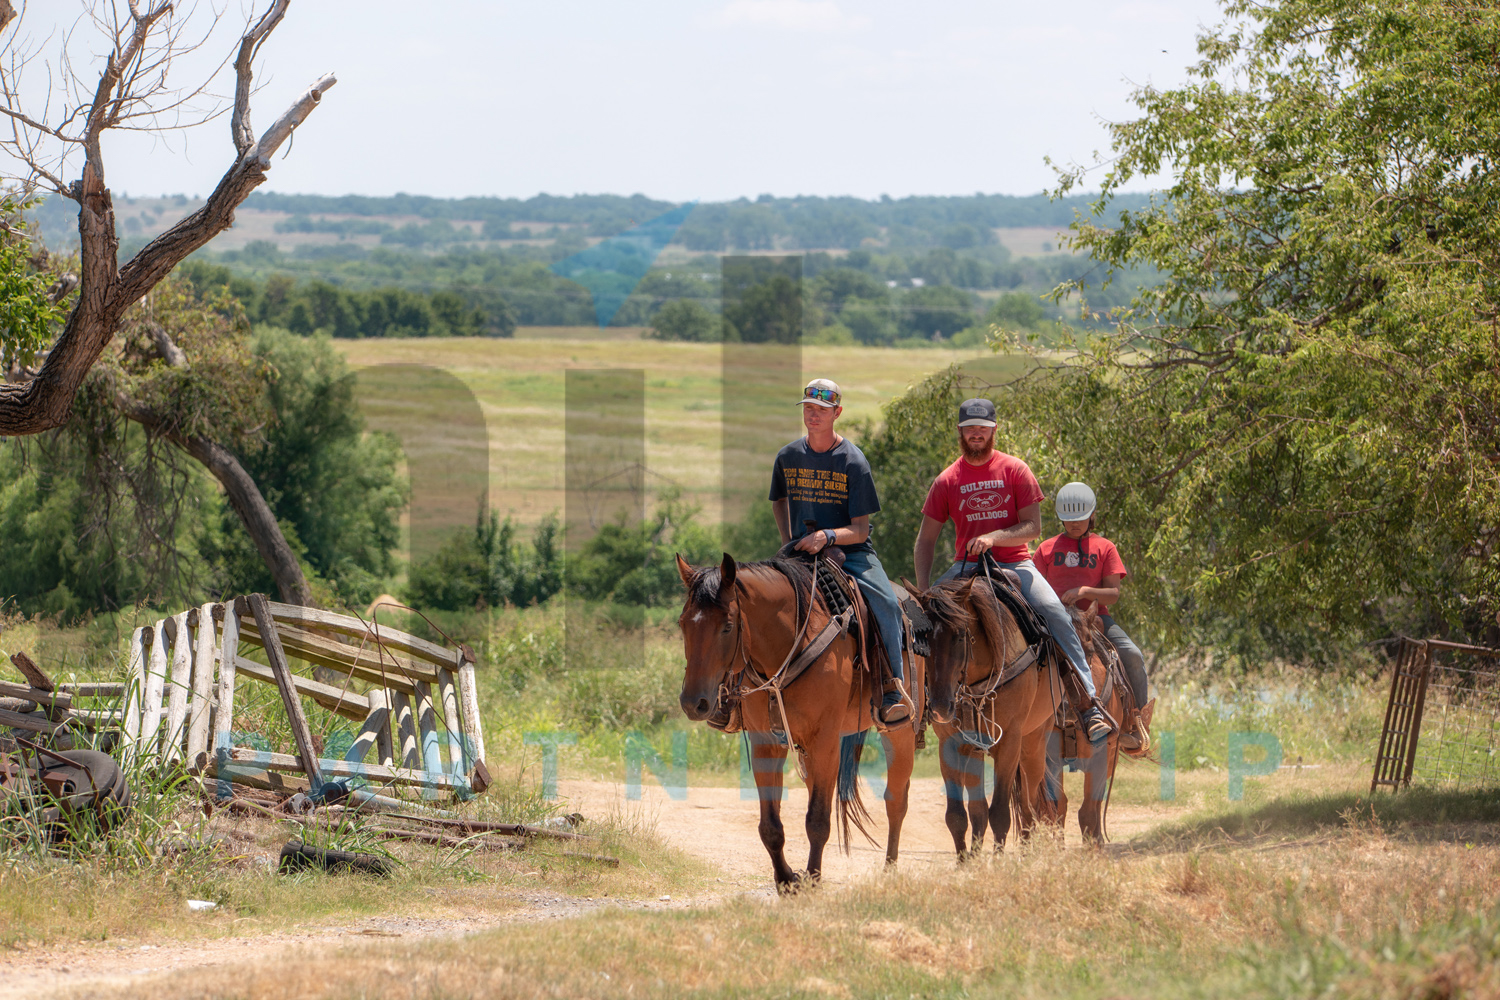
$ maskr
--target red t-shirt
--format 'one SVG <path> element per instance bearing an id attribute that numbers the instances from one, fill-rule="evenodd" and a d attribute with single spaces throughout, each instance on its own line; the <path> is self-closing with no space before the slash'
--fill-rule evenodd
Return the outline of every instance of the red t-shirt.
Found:
<path id="1" fill-rule="evenodd" d="M 969 541 L 976 536 L 1016 525 L 1020 510 L 1046 498 L 1026 462 L 996 450 L 984 465 L 974 465 L 961 456 L 934 480 L 923 506 L 923 514 L 939 522 L 954 520 L 957 532 L 955 559 L 962 560 Z M 1028 558 L 1029 550 L 1025 543 L 996 547 L 991 550 L 995 559 L 1005 563 L 1021 562 Z"/>
<path id="2" fill-rule="evenodd" d="M 1059 596 L 1076 587 L 1102 587 L 1105 575 L 1119 574 L 1122 579 L 1128 574 L 1115 545 L 1107 539 L 1090 531 L 1077 541 L 1063 533 L 1043 542 L 1032 557 L 1033 562 Z M 1080 609 L 1086 610 L 1097 602 L 1089 599 L 1077 602 Z M 1099 614 L 1107 614 L 1109 609 L 1100 602 Z"/>

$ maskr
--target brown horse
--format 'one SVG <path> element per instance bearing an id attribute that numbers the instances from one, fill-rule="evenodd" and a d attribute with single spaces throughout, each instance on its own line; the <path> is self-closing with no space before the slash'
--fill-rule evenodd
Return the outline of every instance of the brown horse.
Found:
<path id="1" fill-rule="evenodd" d="M 1119 729 L 1108 737 L 1104 747 L 1089 747 L 1085 740 L 1078 745 L 1079 756 L 1073 758 L 1084 774 L 1084 795 L 1078 811 L 1079 828 L 1085 840 L 1097 845 L 1104 842 L 1104 812 L 1119 756 Z M 1096 610 L 1081 611 L 1074 606 L 1070 610 L 1075 629 L 1087 654 L 1096 691 L 1103 695 L 1109 686 L 1108 696 L 1100 698 L 1106 712 L 1115 720 L 1123 719 L 1123 705 L 1120 684 L 1107 685 L 1106 645 L 1109 641 L 1097 627 L 1098 617 Z M 1054 732 L 1048 741 L 1046 773 L 1040 791 L 1039 809 L 1043 819 L 1060 825 L 1065 822 L 1068 804 L 1061 773 L 1063 762 L 1060 734 Z"/>
<path id="2" fill-rule="evenodd" d="M 1028 837 L 1036 821 L 1036 796 L 1045 771 L 1046 743 L 1056 709 L 1063 692 L 1054 656 L 1043 656 L 1043 664 L 1036 665 L 1017 622 L 995 597 L 987 579 L 972 577 L 938 584 L 918 598 L 934 626 L 929 667 L 929 701 L 940 746 L 940 762 L 947 798 L 945 819 L 961 859 L 981 849 L 987 825 L 994 833 L 996 851 L 1001 849 L 1012 824 L 1012 797 L 1017 800 L 1021 837 Z M 993 800 L 986 806 L 983 780 L 985 754 L 993 760 L 996 779 Z M 966 847 L 965 838 L 972 827 L 972 839 Z"/>
<path id="3" fill-rule="evenodd" d="M 850 823 L 868 838 L 866 812 L 858 791 L 858 762 L 866 730 L 871 726 L 880 683 L 874 671 L 855 668 L 856 639 L 844 632 L 784 690 L 775 718 L 787 741 L 798 749 L 809 794 L 806 830 L 810 845 L 805 877 L 790 869 L 784 857 L 785 835 L 780 813 L 787 745 L 773 732 L 773 692 L 765 685 L 832 617 L 813 584 L 812 570 L 803 562 L 776 560 L 739 565 L 726 553 L 720 566 L 694 569 L 678 556 L 678 569 L 688 592 L 680 621 L 687 664 L 679 703 L 689 718 L 699 721 L 709 718 L 728 694 L 741 692 L 743 721 L 760 802 L 759 833 L 772 861 L 776 885 L 784 892 L 820 877 L 823 853 L 830 834 L 832 805 L 837 798 L 843 842 L 847 850 Z M 915 749 L 914 727 L 900 724 L 887 733 L 887 865 L 897 860 L 901 827 L 906 814 Z"/>

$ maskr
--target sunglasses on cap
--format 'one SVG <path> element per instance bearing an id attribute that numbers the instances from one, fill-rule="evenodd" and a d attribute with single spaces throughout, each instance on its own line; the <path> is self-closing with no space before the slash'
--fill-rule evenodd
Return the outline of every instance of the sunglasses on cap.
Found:
<path id="1" fill-rule="evenodd" d="M 838 405 L 841 397 L 839 392 L 831 389 L 809 385 L 804 389 L 804 399 L 821 401 L 833 405 Z"/>

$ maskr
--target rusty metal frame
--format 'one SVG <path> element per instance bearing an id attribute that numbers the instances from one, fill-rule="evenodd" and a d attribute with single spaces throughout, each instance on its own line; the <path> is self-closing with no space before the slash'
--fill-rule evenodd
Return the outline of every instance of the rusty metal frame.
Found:
<path id="1" fill-rule="evenodd" d="M 1500 659 L 1500 650 L 1434 639 L 1420 640 L 1402 637 L 1393 670 L 1391 686 L 1382 733 L 1375 760 L 1370 790 L 1387 787 L 1394 791 L 1410 786 L 1416 762 L 1418 745 L 1430 682 L 1435 669 L 1452 670 L 1434 666 L 1433 652 L 1437 650 L 1465 653 L 1492 659 Z M 1442 745 L 1444 734 L 1439 732 L 1438 741 Z"/>

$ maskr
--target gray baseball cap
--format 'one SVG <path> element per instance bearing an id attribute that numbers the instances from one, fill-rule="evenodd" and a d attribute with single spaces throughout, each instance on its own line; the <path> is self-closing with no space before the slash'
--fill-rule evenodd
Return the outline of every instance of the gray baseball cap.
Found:
<path id="1" fill-rule="evenodd" d="M 982 398 L 972 398 L 961 402 L 959 409 L 959 427 L 977 426 L 993 428 L 997 426 L 995 405 L 989 400 Z"/>

